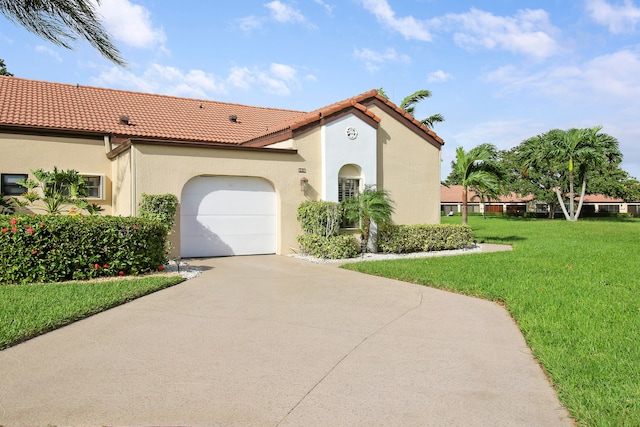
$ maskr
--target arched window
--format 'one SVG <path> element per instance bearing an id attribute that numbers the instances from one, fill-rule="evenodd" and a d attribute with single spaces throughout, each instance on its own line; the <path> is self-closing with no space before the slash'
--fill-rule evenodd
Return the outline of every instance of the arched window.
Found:
<path id="1" fill-rule="evenodd" d="M 338 179 L 338 201 L 340 202 L 349 197 L 353 197 L 360 192 L 362 183 L 361 170 L 359 166 L 352 164 L 346 164 L 340 169 Z"/>

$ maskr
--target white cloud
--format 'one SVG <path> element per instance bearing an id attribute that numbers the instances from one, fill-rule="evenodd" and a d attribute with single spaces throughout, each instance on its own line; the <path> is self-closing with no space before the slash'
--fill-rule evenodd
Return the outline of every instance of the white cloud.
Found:
<path id="1" fill-rule="evenodd" d="M 226 77 L 219 77 L 201 70 L 191 70 L 185 71 L 174 67 L 157 64 L 152 64 L 140 74 L 114 67 L 103 72 L 93 79 L 94 84 L 105 86 L 154 93 L 203 99 L 207 99 L 220 94 L 227 94 L 232 90 L 236 89 L 244 91 L 255 90 L 262 90 L 268 93 L 280 96 L 287 96 L 300 87 L 296 68 L 285 64 L 273 63 L 267 68 L 232 67 Z"/>
<path id="2" fill-rule="evenodd" d="M 290 6 L 283 3 L 278 0 L 273 1 L 265 4 L 265 5 L 271 12 L 272 18 L 279 22 L 285 23 L 290 22 L 305 22 L 305 17 L 301 13 Z"/>
<path id="3" fill-rule="evenodd" d="M 129 0 L 102 0 L 97 8 L 98 13 L 102 16 L 104 25 L 109 32 L 115 39 L 133 47 L 142 48 L 150 48 L 158 46 L 163 47 L 166 37 L 162 28 L 154 28 L 150 16 L 150 12 L 142 6 L 131 3 Z"/>
<path id="4" fill-rule="evenodd" d="M 600 56 L 581 64 L 551 67 L 532 74 L 527 74 L 524 70 L 511 66 L 505 66 L 484 76 L 485 81 L 498 83 L 502 86 L 505 93 L 529 90 L 546 95 L 554 99 L 574 101 L 578 100 L 583 103 L 615 103 L 626 106 L 630 101 L 636 101 L 640 95 L 640 55 L 636 52 L 624 50 L 614 53 Z"/>
<path id="5" fill-rule="evenodd" d="M 36 52 L 43 53 L 44 53 L 52 57 L 59 62 L 63 62 L 63 61 L 59 54 L 53 50 L 45 46 L 41 45 L 37 45 L 35 48 Z"/>
<path id="6" fill-rule="evenodd" d="M 93 79 L 96 84 L 112 87 L 116 87 L 138 91 L 186 97 L 207 98 L 213 93 L 225 93 L 225 87 L 217 82 L 215 77 L 200 70 L 190 70 L 185 72 L 174 67 L 153 64 L 140 75 L 114 67 L 102 73 L 97 77 Z"/>
<path id="7" fill-rule="evenodd" d="M 328 4 L 322 0 L 314 0 L 315 2 L 316 3 L 323 7 L 327 12 L 327 13 L 331 14 L 333 10 L 333 6 Z"/>
<path id="8" fill-rule="evenodd" d="M 426 22 L 416 20 L 413 16 L 409 16 L 400 18 L 396 17 L 394 12 L 386 0 L 362 0 L 363 6 L 377 18 L 377 20 L 392 30 L 401 34 L 405 39 L 410 40 L 431 41 L 431 35 L 427 29 Z"/>
<path id="9" fill-rule="evenodd" d="M 468 12 L 460 14 L 449 14 L 431 21 L 432 25 L 454 33 L 454 42 L 464 49 L 472 50 L 478 48 L 483 48 L 492 50 L 497 49 L 523 54 L 536 58 L 545 58 L 555 54 L 559 51 L 559 47 L 553 36 L 560 31 L 551 24 L 547 12 L 541 9 L 535 10 L 528 9 L 520 10 L 512 17 L 496 16 L 491 13 L 473 8 Z"/>
<path id="10" fill-rule="evenodd" d="M 449 80 L 453 77 L 452 74 L 444 72 L 443 70 L 437 70 L 437 71 L 429 73 L 427 77 L 427 81 L 430 83 L 439 82 L 444 82 Z"/>
<path id="11" fill-rule="evenodd" d="M 261 19 L 252 15 L 236 20 L 237 25 L 242 31 L 249 32 L 253 30 L 261 28 L 262 24 Z"/>
<path id="12" fill-rule="evenodd" d="M 631 0 L 624 0 L 623 5 L 612 5 L 604 0 L 587 0 L 586 8 L 590 14 L 592 19 L 597 23 L 608 27 L 609 31 L 616 33 L 630 32 L 634 31 L 637 24 L 640 23 L 640 8 L 636 7 Z"/>
<path id="13" fill-rule="evenodd" d="M 411 60 L 408 55 L 398 54 L 392 47 L 383 52 L 379 52 L 366 48 L 362 49 L 354 49 L 354 57 L 365 62 L 365 66 L 370 72 L 374 72 L 381 68 L 386 62 L 396 62 L 409 63 Z"/>

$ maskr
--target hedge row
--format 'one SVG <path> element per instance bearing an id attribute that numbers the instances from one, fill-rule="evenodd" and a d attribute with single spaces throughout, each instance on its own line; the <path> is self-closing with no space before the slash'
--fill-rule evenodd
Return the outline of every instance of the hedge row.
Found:
<path id="1" fill-rule="evenodd" d="M 359 253 L 360 247 L 353 236 L 344 234 L 327 236 L 305 233 L 297 237 L 298 242 L 303 252 L 316 258 L 331 259 L 343 259 L 356 257 Z"/>
<path id="2" fill-rule="evenodd" d="M 390 253 L 407 253 L 416 252 L 460 249 L 471 245 L 473 242 L 472 230 L 469 226 L 465 225 L 429 224 L 421 225 L 391 225 L 383 227 L 379 230 L 378 241 L 378 247 L 381 252 Z"/>
<path id="3" fill-rule="evenodd" d="M 131 217 L 91 216 L 32 215 L 0 215 L 0 284 L 19 284 L 93 278 L 103 276 L 113 276 L 144 273 L 160 269 L 167 261 L 165 247 L 167 232 L 166 227 L 158 221 Z"/>

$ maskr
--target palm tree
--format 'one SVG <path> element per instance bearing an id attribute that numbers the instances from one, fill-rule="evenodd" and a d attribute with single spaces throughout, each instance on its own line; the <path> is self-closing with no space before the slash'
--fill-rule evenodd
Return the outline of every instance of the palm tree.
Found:
<path id="1" fill-rule="evenodd" d="M 354 197 L 347 198 L 343 201 L 344 213 L 346 219 L 350 222 L 358 221 L 359 226 L 363 242 L 367 242 L 367 248 L 371 250 L 375 247 L 375 239 L 370 240 L 372 227 L 389 224 L 394 210 L 394 202 L 390 199 L 388 191 L 382 190 L 378 190 L 373 186 L 367 186 L 363 192 L 358 194 Z"/>
<path id="2" fill-rule="evenodd" d="M 428 90 L 419 90 L 404 98 L 400 105 L 401 109 L 413 116 L 415 115 L 415 105 L 423 100 L 432 96 L 432 93 Z M 431 129 L 433 129 L 434 124 L 443 122 L 446 119 L 440 114 L 434 114 L 421 120 L 421 123 Z M 388 99 L 389 98 L 382 88 L 378 89 L 378 93 Z"/>
<path id="3" fill-rule="evenodd" d="M 6 68 L 6 66 L 3 59 L 1 57 L 0 60 L 0 76 L 13 76 L 13 74 L 9 72 Z"/>
<path id="4" fill-rule="evenodd" d="M 468 190 L 473 188 L 480 189 L 485 193 L 490 193 L 497 194 L 499 191 L 499 180 L 495 171 L 492 167 L 491 163 L 496 154 L 496 150 L 494 146 L 490 144 L 482 144 L 465 152 L 461 146 L 456 149 L 456 159 L 452 164 L 452 168 L 458 180 L 458 184 L 462 186 L 462 224 L 468 224 Z"/>
<path id="5" fill-rule="evenodd" d="M 553 190 L 565 217 L 569 221 L 577 221 L 579 216 L 587 189 L 588 176 L 620 163 L 622 156 L 618 148 L 618 140 L 604 133 L 600 133 L 601 127 L 597 126 L 592 128 L 563 130 L 555 129 L 524 142 L 519 156 L 524 170 L 533 169 L 551 177 L 553 184 Z M 575 179 L 582 179 L 582 185 L 577 211 L 575 207 Z M 568 191 L 568 198 L 569 212 L 565 206 L 564 196 Z"/>
<path id="6" fill-rule="evenodd" d="M 105 57 L 119 66 L 126 66 L 119 51 L 112 43 L 109 35 L 103 27 L 96 13 L 95 9 L 100 0 L 40 0 L 36 1 L 16 0 L 0 0 L 0 13 L 10 20 L 20 25 L 37 36 L 68 49 L 72 49 L 72 43 L 79 37 L 85 39 Z"/>
<path id="7" fill-rule="evenodd" d="M 432 96 L 432 93 L 428 90 L 422 89 L 424 90 L 419 90 L 408 96 L 404 98 L 400 105 L 400 109 L 401 108 L 413 116 L 415 115 L 415 105 L 423 100 Z M 440 114 L 434 114 L 421 120 L 421 123 L 432 129 L 435 123 L 440 123 L 444 121 L 444 117 Z"/>

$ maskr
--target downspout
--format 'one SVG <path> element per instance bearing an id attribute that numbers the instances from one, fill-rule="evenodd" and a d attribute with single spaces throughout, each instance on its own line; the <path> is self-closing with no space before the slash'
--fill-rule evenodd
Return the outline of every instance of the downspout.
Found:
<path id="1" fill-rule="evenodd" d="M 130 201 L 131 205 L 130 208 L 131 216 L 136 216 L 137 214 L 136 199 L 137 201 L 137 188 L 136 184 L 137 180 L 136 171 L 136 165 L 135 156 L 136 150 L 134 145 L 132 143 L 131 150 L 130 160 L 131 180 L 131 192 Z"/>
<path id="2" fill-rule="evenodd" d="M 103 140 L 104 138 L 105 151 L 107 155 L 112 149 L 112 145 L 111 142 L 110 135 L 104 135 Z"/>

